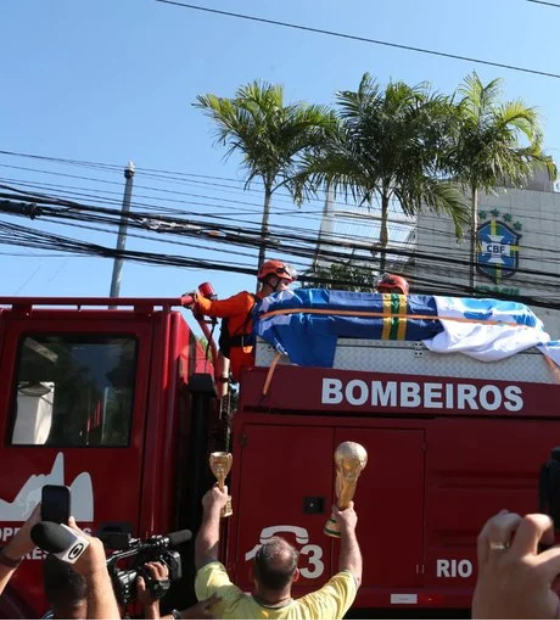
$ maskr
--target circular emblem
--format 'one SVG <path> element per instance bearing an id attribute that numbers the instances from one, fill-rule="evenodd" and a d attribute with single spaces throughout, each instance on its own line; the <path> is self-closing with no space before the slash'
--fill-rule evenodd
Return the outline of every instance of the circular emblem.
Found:
<path id="1" fill-rule="evenodd" d="M 68 556 L 69 560 L 72 560 L 77 559 L 84 549 L 84 544 L 82 543 L 78 543 L 71 549 Z"/>

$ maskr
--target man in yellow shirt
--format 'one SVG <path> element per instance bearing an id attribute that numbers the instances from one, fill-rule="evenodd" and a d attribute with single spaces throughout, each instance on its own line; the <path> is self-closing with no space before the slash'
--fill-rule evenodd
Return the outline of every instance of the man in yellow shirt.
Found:
<path id="1" fill-rule="evenodd" d="M 195 589 L 198 600 L 205 599 L 215 594 L 221 600 L 210 610 L 215 618 L 232 619 L 242 618 L 253 619 L 280 619 L 301 620 L 342 618 L 354 602 L 362 576 L 362 558 L 356 535 L 357 516 L 352 504 L 342 512 L 334 507 L 334 513 L 341 526 L 339 571 L 320 589 L 299 599 L 293 599 L 291 595 L 292 584 L 300 576 L 297 568 L 298 554 L 295 548 L 282 538 L 275 537 L 263 544 L 256 554 L 253 569 L 254 594 L 244 593 L 230 581 L 226 569 L 218 560 L 218 550 L 220 523 L 220 511 L 228 499 L 227 487 L 222 491 L 214 486 L 203 498 L 203 518 L 195 545 L 195 560 L 197 571 Z"/>

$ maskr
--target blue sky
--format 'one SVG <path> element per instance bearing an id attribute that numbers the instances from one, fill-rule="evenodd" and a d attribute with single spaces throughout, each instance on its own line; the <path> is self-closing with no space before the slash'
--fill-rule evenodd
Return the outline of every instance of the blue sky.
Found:
<path id="1" fill-rule="evenodd" d="M 237 87 L 256 78 L 284 84 L 287 99 L 331 104 L 335 90 L 355 87 L 366 70 L 383 82 L 392 79 L 416 83 L 426 80 L 442 92 L 451 92 L 474 67 L 485 81 L 504 76 L 506 98 L 522 98 L 541 109 L 545 124 L 547 150 L 560 160 L 559 80 L 525 74 L 196 12 L 148 0 L 1 0 L 0 72 L 3 95 L 0 101 L 0 150 L 125 165 L 131 157 L 139 167 L 238 179 L 243 179 L 236 156 L 224 163 L 223 150 L 213 145 L 211 124 L 192 103 L 200 92 L 231 96 Z M 202 5 L 531 68 L 560 73 L 558 53 L 559 10 L 520 0 L 283 0 L 199 0 Z M 43 252 L 1 247 L 0 251 L 20 256 L 0 255 L 0 295 L 107 295 L 113 262 L 102 258 L 51 257 Z M 248 276 L 125 263 L 121 296 L 175 296 L 206 280 L 211 280 L 222 297 L 255 285 Z M 0 156 L 0 178 L 86 189 L 122 191 L 121 176 Z M 155 190 L 135 190 L 135 200 L 160 201 L 163 189 L 183 193 L 165 195 L 191 201 L 184 193 L 214 193 L 213 205 L 225 201 L 228 216 L 236 218 L 234 199 L 252 201 L 255 218 L 261 198 L 256 188 L 244 197 L 241 191 L 187 183 L 165 184 L 137 173 L 135 184 Z M 1 216 L 9 221 L 114 245 L 114 236 Z M 128 247 L 224 259 L 223 254 L 131 239 Z M 317 219 L 295 220 L 282 214 L 290 203 L 277 201 L 274 221 L 316 227 Z M 85 176 L 81 179 L 48 175 L 45 171 Z M 7 168 L 14 165 L 42 171 Z"/>

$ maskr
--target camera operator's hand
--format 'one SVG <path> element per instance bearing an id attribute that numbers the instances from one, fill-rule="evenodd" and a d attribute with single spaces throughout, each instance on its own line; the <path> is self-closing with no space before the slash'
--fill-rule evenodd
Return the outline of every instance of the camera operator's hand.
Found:
<path id="1" fill-rule="evenodd" d="M 555 587 L 560 570 L 560 547 L 554 547 L 540 553 L 538 547 L 540 542 L 551 544 L 554 540 L 554 532 L 552 520 L 544 514 L 531 514 L 524 517 L 504 510 L 490 519 L 483 528 L 478 538 L 478 578 L 472 605 L 472 618 L 560 618 L 560 600 Z"/>
<path id="2" fill-rule="evenodd" d="M 151 589 L 147 587 L 144 579 L 140 576 L 137 580 L 137 594 L 138 602 L 142 605 L 144 612 L 144 617 L 152 620 L 160 618 L 160 609 L 159 600 L 161 597 L 157 598 L 153 596 Z M 169 571 L 167 566 L 161 562 L 150 562 L 143 565 L 153 581 L 162 582 L 167 582 L 167 587 L 169 584 Z"/>
<path id="3" fill-rule="evenodd" d="M 228 487 L 225 485 L 223 491 L 219 489 L 218 483 L 203 496 L 202 503 L 205 512 L 210 513 L 214 511 L 220 511 L 227 503 L 230 498 L 228 491 Z"/>
<path id="4" fill-rule="evenodd" d="M 75 519 L 70 516 L 68 526 L 88 541 L 89 545 L 79 558 L 72 566 L 74 570 L 85 578 L 87 585 L 87 599 L 88 619 L 120 618 L 120 614 L 106 563 L 106 556 L 103 544 L 98 538 L 89 536 L 77 527 Z"/>

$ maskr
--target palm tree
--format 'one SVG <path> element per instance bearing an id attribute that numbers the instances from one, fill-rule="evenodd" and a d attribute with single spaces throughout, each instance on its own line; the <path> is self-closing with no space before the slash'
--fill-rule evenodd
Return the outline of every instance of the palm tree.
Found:
<path id="1" fill-rule="evenodd" d="M 238 89 L 234 98 L 223 98 L 210 94 L 198 96 L 196 106 L 202 108 L 217 125 L 217 143 L 229 146 L 226 157 L 239 150 L 243 157 L 243 163 L 247 170 L 246 189 L 256 177 L 262 181 L 264 188 L 264 200 L 261 239 L 258 261 L 259 266 L 264 262 L 269 228 L 269 219 L 272 194 L 283 185 L 291 192 L 293 188 L 292 181 L 297 161 L 307 149 L 317 144 L 323 135 L 332 130 L 336 122 L 334 115 L 325 107 L 300 103 L 285 105 L 282 86 L 255 81 Z"/>
<path id="2" fill-rule="evenodd" d="M 496 79 L 484 86 L 477 73 L 473 72 L 465 78 L 458 91 L 461 98 L 456 106 L 456 122 L 451 133 L 451 142 L 445 165 L 450 170 L 454 180 L 471 193 L 470 227 L 470 288 L 474 290 L 475 278 L 478 217 L 478 196 L 480 191 L 491 192 L 496 186 L 507 183 L 516 186 L 524 185 L 534 172 L 536 166 L 542 166 L 553 180 L 557 177 L 557 170 L 552 158 L 544 154 L 542 148 L 543 135 L 537 111 L 519 100 L 502 103 L 500 99 L 502 80 Z"/>
<path id="3" fill-rule="evenodd" d="M 424 83 L 413 88 L 401 82 L 389 83 L 384 91 L 367 72 L 362 78 L 357 91 L 344 91 L 337 94 L 340 124 L 337 132 L 332 133 L 310 153 L 306 154 L 296 180 L 302 183 L 310 183 L 313 189 L 324 186 L 371 207 L 375 198 L 379 199 L 381 210 L 379 242 L 381 271 L 385 270 L 387 245 L 389 240 L 388 220 L 390 203 L 396 199 L 406 215 L 415 215 L 425 207 L 438 213 L 449 213 L 454 220 L 456 234 L 460 236 L 463 225 L 469 221 L 462 194 L 453 184 L 438 178 L 440 148 L 450 124 L 450 102 L 444 97 L 431 94 Z"/>

